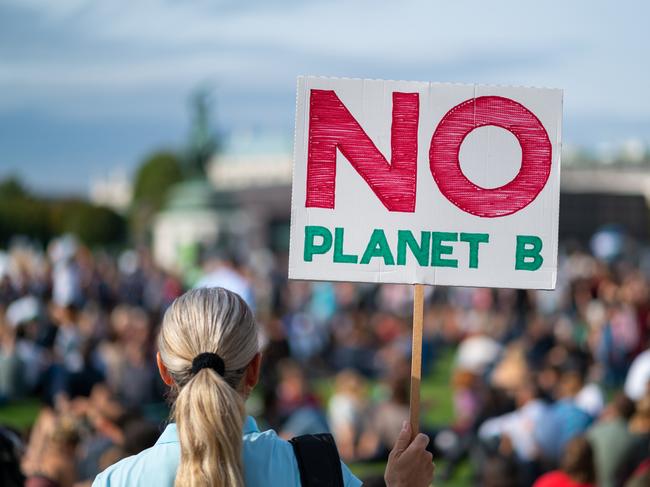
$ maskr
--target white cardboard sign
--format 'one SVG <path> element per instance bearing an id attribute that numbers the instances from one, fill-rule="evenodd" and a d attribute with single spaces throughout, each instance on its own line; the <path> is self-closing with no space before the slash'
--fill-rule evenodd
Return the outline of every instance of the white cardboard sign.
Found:
<path id="1" fill-rule="evenodd" d="M 298 82 L 293 178 L 289 277 L 293 279 L 548 289 L 556 287 L 562 104 L 562 90 L 551 89 L 375 80 L 299 77 Z"/>

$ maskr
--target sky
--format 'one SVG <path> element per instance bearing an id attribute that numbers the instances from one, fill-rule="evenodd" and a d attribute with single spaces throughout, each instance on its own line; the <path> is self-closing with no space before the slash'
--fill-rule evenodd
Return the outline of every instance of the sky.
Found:
<path id="1" fill-rule="evenodd" d="M 536 86 L 564 88 L 564 143 L 598 149 L 636 139 L 650 144 L 650 35 L 650 2 L 642 0 L 546 0 L 542 2 L 503 0 L 482 1 L 272 0 L 0 0 L 0 177 L 15 174 L 35 190 L 45 194 L 86 193 L 90 182 L 120 168 L 131 174 L 146 155 L 159 148 L 180 148 L 186 139 L 189 125 L 188 96 L 198 86 L 212 86 L 216 100 L 213 115 L 218 130 L 273 131 L 293 135 L 296 77 L 301 74 L 372 78 Z"/>

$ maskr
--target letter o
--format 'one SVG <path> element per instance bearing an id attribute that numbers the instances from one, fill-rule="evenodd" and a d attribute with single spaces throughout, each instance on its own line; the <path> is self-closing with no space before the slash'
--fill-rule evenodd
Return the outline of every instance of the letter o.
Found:
<path id="1" fill-rule="evenodd" d="M 496 96 L 484 96 L 466 101 L 454 107 L 445 114 L 432 136 L 429 155 L 431 173 L 443 195 L 452 203 L 465 212 L 481 217 L 493 218 L 509 215 L 517 212 L 531 203 L 545 186 L 550 174 L 552 159 L 552 146 L 547 133 L 539 119 L 523 105 L 508 98 Z M 463 173 L 460 166 L 459 155 L 461 145 L 467 135 L 476 128 L 489 125 L 497 126 L 509 131 L 517 138 L 522 150 L 521 168 L 515 178 L 501 187 L 488 189 L 472 183 Z"/>

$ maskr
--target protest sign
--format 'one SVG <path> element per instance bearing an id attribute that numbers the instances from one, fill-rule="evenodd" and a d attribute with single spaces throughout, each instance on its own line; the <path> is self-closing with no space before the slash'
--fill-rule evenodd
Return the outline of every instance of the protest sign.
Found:
<path id="1" fill-rule="evenodd" d="M 293 279 L 549 289 L 554 288 L 556 279 L 562 106 L 562 90 L 551 89 L 375 80 L 299 77 L 298 84 L 293 177 L 289 277 Z"/>

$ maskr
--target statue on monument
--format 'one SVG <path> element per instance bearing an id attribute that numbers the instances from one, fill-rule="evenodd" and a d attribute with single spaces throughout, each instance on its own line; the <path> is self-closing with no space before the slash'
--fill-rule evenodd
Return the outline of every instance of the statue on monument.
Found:
<path id="1" fill-rule="evenodd" d="M 189 275 L 196 270 L 201 249 L 215 248 L 220 240 L 225 238 L 231 216 L 235 206 L 229 195 L 217 192 L 207 177 L 208 166 L 212 157 L 218 149 L 217 138 L 210 125 L 210 113 L 213 108 L 213 97 L 210 89 L 203 87 L 193 92 L 190 98 L 191 118 L 191 126 L 187 144 L 182 153 L 181 161 L 184 180 L 171 187 L 163 210 L 157 214 L 153 232 L 154 255 L 159 265 Z"/>
<path id="2" fill-rule="evenodd" d="M 190 105 L 192 116 L 192 120 L 189 138 L 189 142 L 183 160 L 183 170 L 187 180 L 204 179 L 206 175 L 207 165 L 211 157 L 217 149 L 217 145 L 216 138 L 211 131 L 210 122 L 210 112 L 213 102 L 212 92 L 209 88 L 203 87 L 196 90 L 190 97 Z"/>

